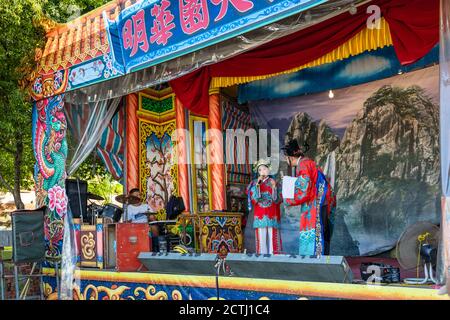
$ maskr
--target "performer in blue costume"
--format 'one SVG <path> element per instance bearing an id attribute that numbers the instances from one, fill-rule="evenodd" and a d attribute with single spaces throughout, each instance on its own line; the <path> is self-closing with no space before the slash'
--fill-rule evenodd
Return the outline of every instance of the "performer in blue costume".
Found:
<path id="1" fill-rule="evenodd" d="M 315 162 L 305 156 L 307 146 L 300 148 L 296 140 L 291 140 L 283 148 L 289 166 L 296 166 L 296 178 L 294 199 L 284 199 L 284 204 L 289 207 L 296 207 L 300 216 L 299 254 L 316 256 L 325 255 L 329 255 L 331 234 L 332 230 L 332 223 L 336 206 L 336 199 L 332 189 L 321 169 L 317 166 Z"/>

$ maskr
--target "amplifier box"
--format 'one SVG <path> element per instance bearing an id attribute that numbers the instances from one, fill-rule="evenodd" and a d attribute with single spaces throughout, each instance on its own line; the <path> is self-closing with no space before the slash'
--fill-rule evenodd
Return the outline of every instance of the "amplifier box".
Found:
<path id="1" fill-rule="evenodd" d="M 245 254 L 229 253 L 225 260 L 226 264 L 230 269 L 234 277 L 301 281 L 343 283 L 350 283 L 353 279 L 353 275 L 351 270 L 343 256 L 323 256 L 319 258 L 288 255 L 249 255 Z M 195 275 L 213 276 L 217 273 L 215 267 L 217 254 L 190 254 L 168 253 L 157 253 L 143 252 L 139 254 L 139 259 L 147 268 L 152 273 L 178 274 Z"/>
<path id="2" fill-rule="evenodd" d="M 300 281 L 322 282 L 341 283 L 351 283 L 353 279 L 353 274 L 350 267 L 344 257 L 340 256 L 331 256 L 311 257 L 291 255 L 269 255 L 241 254 L 229 253 L 226 258 L 226 262 L 234 276 L 238 277 L 270 279 Z"/>
<path id="3" fill-rule="evenodd" d="M 215 266 L 217 254 L 205 254 L 207 253 L 198 254 L 162 253 L 143 252 L 139 254 L 139 259 L 146 267 L 150 272 L 155 273 L 174 274 L 197 275 L 205 275 L 214 276 L 216 272 Z"/>
<path id="4" fill-rule="evenodd" d="M 73 218 L 80 218 L 82 214 L 85 218 L 87 214 L 87 201 L 88 185 L 86 181 L 70 179 L 66 179 L 65 182 L 66 189 L 66 193 L 68 198 L 68 205 L 72 213 Z"/>
<path id="5" fill-rule="evenodd" d="M 118 224 L 104 224 L 104 263 L 105 269 L 115 269 L 116 267 L 116 225 Z"/>
<path id="6" fill-rule="evenodd" d="M 118 223 L 116 226 L 116 270 L 121 272 L 130 271 L 138 271 L 142 265 L 138 258 L 139 253 L 144 252 L 150 252 L 149 225 L 144 223 Z"/>

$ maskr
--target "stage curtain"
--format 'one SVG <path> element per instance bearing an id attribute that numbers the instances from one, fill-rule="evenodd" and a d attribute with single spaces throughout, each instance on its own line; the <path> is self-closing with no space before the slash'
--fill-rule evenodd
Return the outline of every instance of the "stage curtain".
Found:
<path id="1" fill-rule="evenodd" d="M 182 103 L 195 114 L 208 115 L 208 91 L 212 77 L 254 76 L 277 73 L 304 65 L 321 57 L 332 51 L 348 41 L 366 27 L 372 12 L 367 13 L 367 6 L 376 5 L 381 9 L 381 14 L 388 22 L 393 42 L 398 58 L 402 64 L 410 64 L 421 58 L 435 46 L 439 39 L 439 0 L 424 1 L 420 0 L 399 0 L 395 1 L 383 0 L 370 2 L 358 8 L 357 14 L 352 15 L 347 12 L 285 37 L 270 42 L 255 49 L 219 63 L 204 67 L 170 82 L 175 93 Z"/>
<path id="2" fill-rule="evenodd" d="M 69 146 L 67 173 L 70 176 L 75 173 L 78 168 L 86 159 L 96 147 L 103 133 L 110 123 L 120 102 L 121 98 L 115 98 L 113 99 L 100 101 L 92 103 L 73 104 L 65 103 L 65 110 L 69 128 L 71 133 L 71 143 Z"/>
<path id="3" fill-rule="evenodd" d="M 238 84 L 242 84 L 254 81 L 261 80 L 280 75 L 292 73 L 305 69 L 315 67 L 334 62 L 358 55 L 366 51 L 376 50 L 384 47 L 393 45 L 391 36 L 389 26 L 384 18 L 380 18 L 380 28 L 372 28 L 374 29 L 365 28 L 352 38 L 332 51 L 324 55 L 317 59 L 295 68 L 272 74 L 268 74 L 256 76 L 232 77 L 213 77 L 211 81 L 211 87 L 216 88 L 226 87 Z"/>

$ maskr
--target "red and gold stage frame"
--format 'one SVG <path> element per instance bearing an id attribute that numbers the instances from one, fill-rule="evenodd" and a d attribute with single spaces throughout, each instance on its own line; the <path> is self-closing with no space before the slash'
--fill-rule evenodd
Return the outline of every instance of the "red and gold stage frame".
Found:
<path id="1" fill-rule="evenodd" d="M 185 206 L 185 211 L 190 211 L 189 181 L 188 164 L 187 141 L 186 131 L 188 127 L 186 123 L 186 110 L 178 99 L 175 99 L 176 124 L 177 130 L 177 146 L 178 174 L 178 178 L 179 194 L 183 199 Z"/>
<path id="2" fill-rule="evenodd" d="M 187 211 L 198 213 L 214 210 L 226 210 L 227 206 L 225 185 L 226 181 L 226 169 L 224 163 L 224 154 L 221 97 L 218 89 L 210 91 L 210 112 L 208 117 L 202 117 L 187 112 L 187 110 L 175 96 L 170 87 L 159 91 L 148 89 L 137 94 L 131 94 L 127 96 L 127 161 L 126 165 L 127 179 L 127 189 L 139 186 L 147 201 L 152 201 L 151 206 L 160 211 L 172 193 L 182 197 Z M 204 190 L 207 194 L 206 208 L 199 208 L 198 201 L 199 196 L 198 183 L 200 179 L 197 175 L 194 166 L 195 159 L 194 140 L 195 134 L 194 129 L 195 123 L 202 123 L 206 133 L 205 149 L 207 153 L 205 183 Z M 148 193 L 156 193 L 155 199 L 148 199 Z M 155 165 L 165 172 L 156 172 L 154 168 Z M 192 186 L 190 186 L 189 178 L 191 176 Z M 154 181 L 153 188 L 149 179 Z M 185 135 L 189 131 L 190 137 Z"/>
<path id="3" fill-rule="evenodd" d="M 126 189 L 128 190 L 137 187 L 139 184 L 139 125 L 137 114 L 139 107 L 138 94 L 133 93 L 127 96 L 126 101 L 126 162 Z"/>
<path id="4" fill-rule="evenodd" d="M 225 191 L 225 176 L 224 151 L 222 129 L 222 118 L 220 102 L 220 96 L 217 91 L 210 92 L 209 103 L 209 125 L 211 130 L 209 135 L 210 143 L 210 148 L 209 148 L 211 163 L 210 168 L 212 173 L 212 178 L 211 182 L 212 188 L 212 210 L 226 210 Z"/>
<path id="5" fill-rule="evenodd" d="M 139 109 L 136 114 L 139 120 L 139 185 L 145 201 L 150 206 L 153 211 L 158 213 L 158 220 L 165 218 L 165 208 L 172 194 L 179 195 L 178 182 L 177 151 L 172 140 L 173 133 L 176 129 L 175 96 L 169 91 L 158 92 L 148 91 L 139 93 Z"/>
<path id="6" fill-rule="evenodd" d="M 192 180 L 192 198 L 193 200 L 192 209 L 194 213 L 198 213 L 210 211 L 212 206 L 211 166 L 209 136 L 209 123 L 207 118 L 202 117 L 189 114 L 190 149 L 190 161 Z"/>

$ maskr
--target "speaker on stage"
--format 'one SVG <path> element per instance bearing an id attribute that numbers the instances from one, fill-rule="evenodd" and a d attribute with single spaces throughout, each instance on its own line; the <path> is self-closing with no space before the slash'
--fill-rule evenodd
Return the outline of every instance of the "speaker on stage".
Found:
<path id="1" fill-rule="evenodd" d="M 200 254 L 163 253 L 141 252 L 138 257 L 138 258 L 150 272 L 155 273 L 175 274 L 198 275 L 205 275 L 214 276 L 216 272 L 215 266 L 217 254 L 208 254 L 204 253 Z"/>
<path id="2" fill-rule="evenodd" d="M 291 255 L 267 255 L 245 254 L 229 253 L 226 258 L 226 262 L 235 277 L 271 279 L 299 281 L 342 283 L 351 283 L 353 279 L 353 274 L 345 258 L 341 256 L 331 256 L 311 257 Z"/>
<path id="3" fill-rule="evenodd" d="M 88 186 L 86 181 L 79 180 L 73 179 L 66 179 L 65 182 L 66 188 L 66 192 L 68 199 L 69 206 L 71 210 L 73 218 L 80 218 L 82 212 L 85 217 L 87 213 L 87 192 Z M 81 208 L 79 207 L 81 203 Z"/>
<path id="4" fill-rule="evenodd" d="M 13 262 L 16 264 L 21 263 L 42 262 L 45 258 L 44 220 L 44 216 L 46 207 L 35 210 L 24 210 L 16 211 L 11 214 L 12 228 Z"/>
<path id="5" fill-rule="evenodd" d="M 284 280 L 301 281 L 341 283 L 351 283 L 353 279 L 353 275 L 349 266 L 344 257 L 340 256 L 335 256 L 309 257 L 289 255 L 262 255 L 229 253 L 225 260 L 226 264 L 230 269 L 234 277 Z M 178 274 L 201 275 L 213 276 L 217 273 L 215 267 L 217 254 L 190 254 L 168 253 L 156 253 L 140 252 L 138 258 L 150 272 L 159 273 Z"/>

